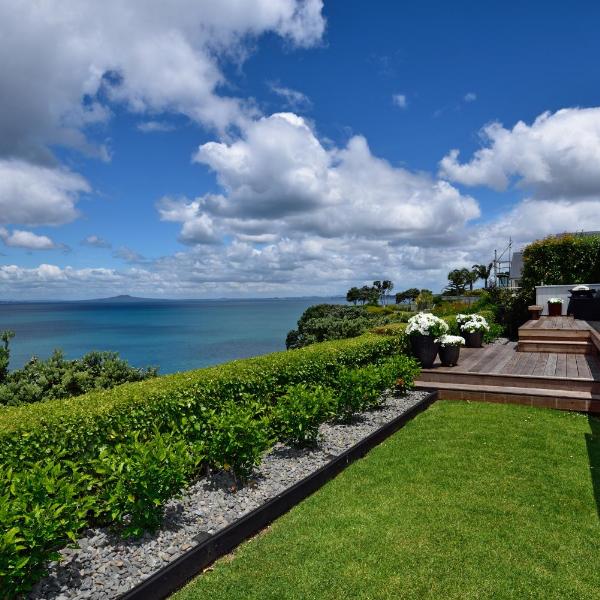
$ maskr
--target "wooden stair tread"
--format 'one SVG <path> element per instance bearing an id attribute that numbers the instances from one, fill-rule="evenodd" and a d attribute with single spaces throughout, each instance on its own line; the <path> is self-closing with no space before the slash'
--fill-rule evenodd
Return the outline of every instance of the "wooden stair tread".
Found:
<path id="1" fill-rule="evenodd" d="M 595 400 L 600 400 L 600 394 L 594 394 L 584 391 L 565 390 L 504 386 L 497 386 L 442 382 L 430 382 L 417 380 L 415 383 L 415 389 L 440 389 L 488 393 L 509 394 L 531 396 L 558 397 L 568 399 Z"/>

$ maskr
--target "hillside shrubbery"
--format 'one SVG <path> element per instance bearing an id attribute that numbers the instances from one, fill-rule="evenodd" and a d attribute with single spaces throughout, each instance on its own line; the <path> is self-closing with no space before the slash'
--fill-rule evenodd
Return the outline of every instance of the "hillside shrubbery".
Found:
<path id="1" fill-rule="evenodd" d="M 300 348 L 318 342 L 356 337 L 376 326 L 408 320 L 407 313 L 402 311 L 400 307 L 394 306 L 352 306 L 329 304 L 319 304 L 308 308 L 299 319 L 297 329 L 290 331 L 286 339 L 286 345 L 288 349 Z"/>
<path id="2" fill-rule="evenodd" d="M 313 443 L 319 423 L 331 418 L 347 419 L 355 412 L 375 406 L 382 391 L 396 384 L 410 388 L 418 370 L 414 359 L 397 354 L 404 343 L 402 336 L 365 335 L 357 338 L 313 345 L 303 349 L 232 362 L 224 365 L 152 379 L 67 399 L 6 408 L 0 412 L 0 588 L 7 597 L 24 591 L 43 574 L 46 563 L 86 525 L 111 524 L 127 536 L 159 525 L 165 502 L 208 467 L 233 471 L 236 476 L 245 477 L 257 465 L 266 449 L 277 440 L 300 445 Z"/>
<path id="3" fill-rule="evenodd" d="M 156 376 L 159 369 L 153 368 L 139 369 L 131 366 L 114 352 L 91 352 L 76 360 L 66 360 L 62 352 L 57 350 L 45 361 L 34 356 L 22 369 L 8 371 L 10 353 L 9 342 L 14 334 L 4 331 L 0 337 L 2 344 L 0 351 L 0 405 L 12 406 L 80 395 L 97 389 L 108 389 L 123 383 L 140 381 Z"/>

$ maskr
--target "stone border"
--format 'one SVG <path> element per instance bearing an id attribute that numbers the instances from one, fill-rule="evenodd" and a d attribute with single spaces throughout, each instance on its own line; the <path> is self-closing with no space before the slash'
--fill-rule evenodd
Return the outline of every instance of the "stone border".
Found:
<path id="1" fill-rule="evenodd" d="M 241 543 L 256 534 L 266 526 L 324 485 L 351 464 L 398 430 L 414 417 L 428 408 L 437 398 L 437 390 L 428 391 L 427 396 L 404 412 L 332 460 L 327 464 L 259 507 L 200 543 L 120 597 L 123 600 L 162 600 L 179 589 L 217 559 L 231 551 Z"/>

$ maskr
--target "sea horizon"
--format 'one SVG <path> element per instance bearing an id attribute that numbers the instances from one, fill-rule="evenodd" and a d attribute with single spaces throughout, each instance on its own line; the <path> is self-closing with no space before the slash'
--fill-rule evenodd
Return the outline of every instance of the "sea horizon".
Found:
<path id="1" fill-rule="evenodd" d="M 307 307 L 324 302 L 346 304 L 342 296 L 323 297 L 308 296 L 284 298 L 165 299 L 161 298 L 103 298 L 84 300 L 0 301 L 0 331 L 11 330 L 16 334 L 10 344 L 11 352 L 10 369 L 22 368 L 33 355 L 46 360 L 55 349 L 62 350 L 68 359 L 76 359 L 91 351 L 114 351 L 135 367 L 157 366 L 161 375 L 209 366 L 237 359 L 284 350 L 287 332 L 295 327 L 298 319 Z"/>

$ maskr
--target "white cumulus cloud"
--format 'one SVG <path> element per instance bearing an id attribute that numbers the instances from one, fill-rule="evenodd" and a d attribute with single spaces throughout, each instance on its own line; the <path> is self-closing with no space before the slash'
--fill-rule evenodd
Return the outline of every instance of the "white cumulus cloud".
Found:
<path id="1" fill-rule="evenodd" d="M 341 148 L 325 148 L 304 119 L 291 113 L 278 113 L 247 124 L 240 139 L 227 143 L 210 142 L 201 146 L 193 159 L 213 169 L 225 193 L 218 196 L 211 195 L 169 206 L 171 213 L 177 206 L 177 216 L 168 217 L 164 205 L 161 211 L 162 219 L 185 221 L 203 214 L 218 222 L 220 227 L 246 235 L 259 236 L 277 233 L 291 238 L 306 235 L 376 238 L 383 236 L 390 241 L 406 240 L 420 238 L 424 243 L 439 238 L 440 243 L 479 215 L 479 207 L 474 199 L 461 193 L 449 183 L 393 165 L 372 154 L 364 137 L 354 136 Z"/>
<path id="2" fill-rule="evenodd" d="M 58 225 L 73 221 L 77 216 L 76 204 L 80 193 L 90 192 L 91 188 L 84 178 L 68 170 L 35 165 L 22 160 L 12 159 L 0 159 L 0 223 L 9 224 L 19 224 L 32 226 L 41 225 Z"/>
<path id="3" fill-rule="evenodd" d="M 58 247 L 51 238 L 43 235 L 39 235 L 32 232 L 18 229 L 9 232 L 6 228 L 0 227 L 0 237 L 6 246 L 34 250 L 41 250 L 54 249 Z"/>
<path id="4" fill-rule="evenodd" d="M 55 146 L 70 147 L 108 161 L 111 155 L 98 125 L 107 122 L 118 105 L 145 117 L 174 112 L 222 133 L 232 126 L 243 124 L 257 112 L 252 104 L 226 92 L 228 83 L 223 72 L 223 63 L 241 64 L 251 51 L 253 40 L 268 32 L 279 36 L 292 46 L 306 47 L 319 43 L 325 29 L 321 0 L 175 0 L 166 3 L 155 0 L 102 0 L 49 0 L 45 2 L 16 1 L 0 3 L 0 69 L 1 77 L 0 110 L 0 222 L 61 224 L 76 218 L 75 204 L 78 194 L 89 189 L 82 178 L 55 167 L 58 161 L 51 148 Z M 142 131 L 165 130 L 164 121 L 148 120 L 139 125 Z M 95 135 L 89 134 L 91 125 L 95 125 Z"/>
<path id="5" fill-rule="evenodd" d="M 546 112 L 537 117 L 531 125 L 520 121 L 510 130 L 495 121 L 482 129 L 481 134 L 484 146 L 475 152 L 470 161 L 460 163 L 458 150 L 452 150 L 440 163 L 440 173 L 450 180 L 467 185 L 484 185 L 503 191 L 514 181 L 532 191 L 534 197 L 572 199 L 600 194 L 600 107 L 563 109 L 554 113 Z"/>

